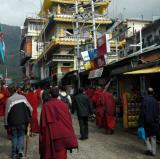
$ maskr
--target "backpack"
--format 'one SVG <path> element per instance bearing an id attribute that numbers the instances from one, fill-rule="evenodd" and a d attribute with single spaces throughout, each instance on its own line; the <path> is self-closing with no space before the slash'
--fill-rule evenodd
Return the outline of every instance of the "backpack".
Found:
<path id="1" fill-rule="evenodd" d="M 69 99 L 67 98 L 68 96 L 69 95 L 63 96 L 60 94 L 59 93 L 60 98 L 63 102 L 69 106 L 70 106 Z"/>

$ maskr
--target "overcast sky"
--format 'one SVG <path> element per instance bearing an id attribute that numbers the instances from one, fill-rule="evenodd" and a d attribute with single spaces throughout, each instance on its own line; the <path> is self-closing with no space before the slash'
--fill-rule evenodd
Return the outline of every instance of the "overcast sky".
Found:
<path id="1" fill-rule="evenodd" d="M 159 16 L 160 18 L 160 0 L 112 0 L 112 2 L 109 8 L 109 15 L 113 17 L 117 16 L 125 18 L 129 17 L 132 18 L 142 18 L 142 15 L 144 19 L 151 19 Z M 42 0 L 0 0 L 0 23 L 8 24 L 11 25 L 15 25 L 19 26 L 23 25 L 24 21 L 24 19 L 28 16 L 34 15 L 39 12 Z"/>

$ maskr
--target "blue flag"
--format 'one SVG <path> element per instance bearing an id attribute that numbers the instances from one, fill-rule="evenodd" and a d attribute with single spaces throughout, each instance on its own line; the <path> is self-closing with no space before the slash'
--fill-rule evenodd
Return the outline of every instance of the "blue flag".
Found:
<path id="1" fill-rule="evenodd" d="M 5 56 L 5 45 L 3 37 L 3 35 L 2 30 L 0 25 L 0 63 L 4 63 L 5 58 L 4 60 Z"/>

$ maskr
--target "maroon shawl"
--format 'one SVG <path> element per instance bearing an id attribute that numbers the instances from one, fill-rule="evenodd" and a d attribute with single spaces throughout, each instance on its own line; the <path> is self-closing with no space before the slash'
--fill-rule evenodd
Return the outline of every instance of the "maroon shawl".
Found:
<path id="1" fill-rule="evenodd" d="M 40 154 L 41 154 L 43 159 L 48 159 L 57 157 L 56 156 L 56 152 L 64 149 L 68 149 L 77 148 L 78 146 L 78 144 L 77 139 L 72 126 L 72 121 L 70 113 L 68 108 L 61 100 L 53 98 L 53 99 L 47 102 L 43 105 L 42 113 L 41 114 L 40 133 L 40 144 L 39 142 Z"/>

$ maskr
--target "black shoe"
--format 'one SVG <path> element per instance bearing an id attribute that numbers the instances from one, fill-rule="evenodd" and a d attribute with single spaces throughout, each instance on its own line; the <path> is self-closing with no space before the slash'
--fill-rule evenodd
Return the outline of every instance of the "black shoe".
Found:
<path id="1" fill-rule="evenodd" d="M 155 157 L 157 155 L 152 153 L 151 152 L 151 156 Z"/>
<path id="2" fill-rule="evenodd" d="M 79 140 L 85 140 L 85 138 L 84 137 L 80 137 Z"/>
<path id="3" fill-rule="evenodd" d="M 24 157 L 24 155 L 21 151 L 19 154 L 18 152 L 18 157 L 20 158 Z"/>
<path id="4" fill-rule="evenodd" d="M 13 159 L 17 159 L 17 155 L 12 155 L 11 159 L 12 158 Z"/>
<path id="5" fill-rule="evenodd" d="M 149 156 L 152 156 L 152 152 L 148 150 L 144 152 L 146 153 L 145 154 Z"/>
<path id="6" fill-rule="evenodd" d="M 84 137 L 84 139 L 88 139 L 88 137 Z"/>

